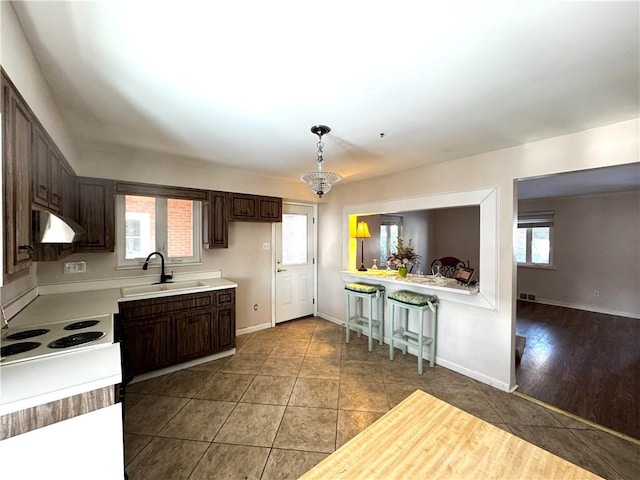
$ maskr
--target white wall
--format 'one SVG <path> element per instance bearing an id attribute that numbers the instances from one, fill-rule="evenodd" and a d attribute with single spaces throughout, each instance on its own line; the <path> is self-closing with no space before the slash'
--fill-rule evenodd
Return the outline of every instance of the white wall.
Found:
<path id="1" fill-rule="evenodd" d="M 10 2 L 0 2 L 2 11 L 1 52 L 2 65 L 29 105 L 63 153 L 78 175 L 217 190 L 269 195 L 297 201 L 318 202 L 317 198 L 302 181 L 285 181 L 191 159 L 153 152 L 125 149 L 106 146 L 102 149 L 83 153 L 80 158 L 61 114 L 21 28 Z M 243 328 L 270 322 L 270 308 L 271 274 L 270 251 L 262 250 L 262 243 L 271 242 L 271 224 L 230 223 L 229 248 L 203 252 L 202 265 L 194 267 L 177 267 L 175 272 L 201 270 L 222 270 L 223 275 L 237 282 L 237 326 Z M 83 260 L 87 262 L 87 273 L 71 276 L 62 274 L 63 262 L 39 262 L 32 267 L 29 275 L 0 288 L 0 299 L 3 305 L 11 302 L 39 284 L 46 284 L 137 276 L 144 272 L 133 270 L 117 270 L 117 254 L 103 253 L 73 254 L 64 260 Z M 253 304 L 259 304 L 258 312 L 254 311 Z M 146 274 L 153 277 L 156 272 L 150 271 Z"/>
<path id="2" fill-rule="evenodd" d="M 513 250 L 513 235 L 517 209 L 514 193 L 514 179 L 634 162 L 639 158 L 639 124 L 638 119 L 475 156 L 437 164 L 380 178 L 335 187 L 327 197 L 329 201 L 319 207 L 319 287 L 318 310 L 324 317 L 344 320 L 342 282 L 340 272 L 348 267 L 346 255 L 338 256 L 335 252 L 344 251 L 343 245 L 347 240 L 343 219 L 344 213 L 351 206 L 402 198 L 390 185 L 403 185 L 402 196 L 415 199 L 423 196 L 482 189 L 498 188 L 498 222 L 495 232 L 497 243 L 497 309 L 492 309 L 442 302 L 439 315 L 438 362 L 448 367 L 503 389 L 513 388 L 515 384 L 513 345 L 515 330 L 515 285 L 516 269 Z M 440 178 L 450 178 L 450 182 L 443 186 Z"/>
<path id="3" fill-rule="evenodd" d="M 1 56 L 2 66 L 25 99 L 27 103 L 65 156 L 71 166 L 75 169 L 78 163 L 78 157 L 76 148 L 64 119 L 43 76 L 39 65 L 23 32 L 11 2 L 1 1 L 0 6 L 2 13 L 2 20 L 0 33 L 2 54 Z"/>
<path id="4" fill-rule="evenodd" d="M 0 60 L 3 68 L 39 119 L 47 131 L 54 139 L 72 166 L 76 159 L 76 151 L 63 118 L 55 103 L 45 80 L 41 73 L 40 68 L 23 33 L 11 3 L 4 1 L 0 3 Z M 3 286 L 0 290 L 0 301 L 3 306 L 9 303 L 37 285 L 36 267 L 32 266 L 28 274 L 9 284 Z"/>
<path id="5" fill-rule="evenodd" d="M 519 201 L 519 212 L 554 211 L 553 249 L 554 269 L 546 269 L 518 267 L 518 292 L 535 293 L 539 302 L 631 317 L 640 318 L 640 191 L 538 200 Z M 594 296 L 594 291 L 598 291 L 598 296 Z"/>
<path id="6" fill-rule="evenodd" d="M 471 268 L 476 269 L 473 279 L 479 279 L 480 240 L 480 207 L 459 207 L 461 208 L 439 209 L 435 211 L 435 253 L 426 264 L 430 266 L 433 260 L 447 256 L 452 256 L 464 261 L 469 261 Z"/>

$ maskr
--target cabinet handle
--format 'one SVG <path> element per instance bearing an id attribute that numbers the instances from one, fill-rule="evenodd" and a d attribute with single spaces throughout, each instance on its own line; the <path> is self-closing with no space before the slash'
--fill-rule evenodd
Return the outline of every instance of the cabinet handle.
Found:
<path id="1" fill-rule="evenodd" d="M 18 250 L 26 250 L 29 257 L 32 257 L 34 253 L 34 249 L 32 245 L 20 245 L 19 247 L 18 245 Z"/>
<path id="2" fill-rule="evenodd" d="M 283 272 L 287 270 L 285 269 L 279 268 L 278 267 L 277 272 Z"/>

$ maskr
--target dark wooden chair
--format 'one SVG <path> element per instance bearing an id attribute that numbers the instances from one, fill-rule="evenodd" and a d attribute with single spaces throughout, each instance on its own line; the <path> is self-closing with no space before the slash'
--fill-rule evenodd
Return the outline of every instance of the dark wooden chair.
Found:
<path id="1" fill-rule="evenodd" d="M 465 262 L 455 257 L 443 257 L 439 259 L 434 260 L 431 265 L 432 272 L 435 272 L 435 267 L 440 267 L 440 272 L 444 277 L 453 278 L 457 269 L 460 267 L 470 267 L 469 260 Z"/>

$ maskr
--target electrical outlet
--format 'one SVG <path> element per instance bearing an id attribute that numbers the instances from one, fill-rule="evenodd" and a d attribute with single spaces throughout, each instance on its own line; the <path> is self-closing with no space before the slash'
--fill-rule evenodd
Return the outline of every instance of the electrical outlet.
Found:
<path id="1" fill-rule="evenodd" d="M 270 250 L 270 243 L 266 242 L 262 244 L 262 249 L 265 250 Z"/>
<path id="2" fill-rule="evenodd" d="M 64 274 L 86 273 L 86 261 L 79 261 L 77 262 L 64 262 Z"/>

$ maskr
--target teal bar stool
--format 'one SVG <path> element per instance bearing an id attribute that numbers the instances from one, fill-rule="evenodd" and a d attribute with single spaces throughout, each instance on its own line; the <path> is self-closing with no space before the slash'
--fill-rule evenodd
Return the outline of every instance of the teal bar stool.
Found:
<path id="1" fill-rule="evenodd" d="M 405 290 L 400 290 L 388 294 L 387 298 L 391 306 L 390 360 L 394 360 L 394 346 L 398 344 L 402 346 L 403 355 L 407 353 L 407 347 L 412 346 L 417 348 L 418 370 L 419 375 L 423 375 L 423 359 L 422 355 L 424 346 L 431 345 L 429 359 L 431 368 L 435 365 L 436 332 L 438 296 L 423 294 Z M 411 331 L 408 326 L 408 318 L 410 310 L 418 312 L 418 331 Z M 430 313 L 430 327 L 429 332 L 430 336 L 426 336 L 424 330 L 424 312 Z M 400 311 L 400 326 L 396 328 L 395 320 L 396 306 Z"/>
<path id="2" fill-rule="evenodd" d="M 374 285 L 363 283 L 345 283 L 346 305 L 346 343 L 348 344 L 350 340 L 350 331 L 353 330 L 357 331 L 359 335 L 366 332 L 368 335 L 368 351 L 373 351 L 373 328 L 378 327 L 379 341 L 380 345 L 383 345 L 384 339 L 384 298 L 385 288 L 380 285 Z M 368 315 L 364 316 L 364 299 L 368 299 Z M 373 305 L 377 301 L 377 319 L 373 315 Z M 351 312 L 352 299 L 355 299 L 355 312 Z"/>

